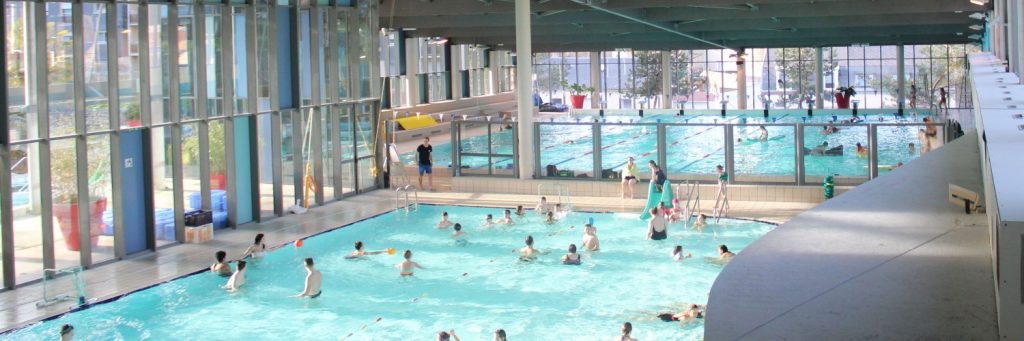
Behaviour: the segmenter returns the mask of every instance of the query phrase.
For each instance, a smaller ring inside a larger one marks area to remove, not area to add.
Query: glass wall
[[[3,21],[8,94],[6,115],[11,143],[0,145],[0,151],[11,156],[10,188],[0,188],[0,195],[13,205],[0,214],[14,219],[0,228],[0,237],[14,244],[13,267],[2,267],[3,287],[9,288],[40,279],[44,268],[91,266],[184,240],[184,214],[193,209],[213,210],[215,228],[233,227],[246,222],[274,218],[295,202],[296,184],[302,184],[302,149],[314,150],[323,183],[315,187],[323,201],[377,188],[374,175],[378,98],[376,87],[377,64],[368,62],[377,56],[376,1],[356,0],[351,5],[239,3],[32,2],[6,1]],[[237,207],[253,206],[253,216],[242,216]],[[149,182],[142,187],[128,179],[136,176]],[[147,224],[113,224],[131,218]],[[302,139],[307,128],[320,139]],[[308,120],[298,113],[319,113]],[[150,201],[154,212],[141,212]]]
[[[587,86],[594,86],[590,76],[590,55],[586,52],[565,52],[563,53],[535,53],[533,58],[534,80],[534,88],[544,103],[561,104],[569,105],[569,100],[570,93],[563,87],[563,83],[571,84],[576,83]],[[591,96],[587,96],[583,107],[589,108]],[[515,83],[515,78],[511,77],[511,83]]]

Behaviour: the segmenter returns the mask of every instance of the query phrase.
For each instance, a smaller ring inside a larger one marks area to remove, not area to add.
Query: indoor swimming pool
[[[633,214],[572,212],[553,225],[544,224],[532,211],[514,226],[482,228],[485,214],[501,217],[501,209],[424,205],[414,212],[393,211],[306,239],[300,248],[287,244],[250,265],[247,283],[235,294],[220,289],[226,279],[205,271],[136,292],[121,298],[0,335],[2,340],[36,340],[52,338],[63,323],[74,324],[76,336],[82,339],[165,340],[278,339],[407,340],[432,340],[437,331],[454,329],[463,340],[490,340],[494,329],[504,328],[512,340],[588,340],[613,338],[625,320],[634,323],[634,337],[645,340],[691,340],[703,337],[703,322],[663,322],[654,316],[689,302],[707,303],[709,291],[722,266],[706,261],[705,257],[717,257],[717,245],[724,244],[737,253],[772,229],[773,225],[753,221],[724,219],[700,231],[686,230],[676,223],[670,227],[668,241],[645,241],[646,225]],[[582,266],[562,265],[558,260],[570,242],[580,245],[582,225],[592,217],[601,241],[601,251],[581,253]],[[323,275],[323,295],[316,299],[287,298],[303,289],[303,258],[312,256]],[[468,243],[462,244],[450,238],[451,229],[440,230],[434,227],[442,211],[448,211],[452,221],[463,223]],[[413,259],[425,267],[412,277],[402,278],[394,266],[405,248],[414,251]],[[550,252],[532,263],[521,262],[513,251],[521,247],[526,236],[533,235],[537,249]],[[344,259],[360,239],[368,250],[398,249],[397,255],[379,254],[359,260]],[[675,263],[670,256],[673,245],[680,245],[694,257]],[[229,257],[238,255],[242,250],[229,250]]]
[[[733,134],[735,151],[734,173],[737,177],[756,176],[760,179],[794,180],[796,172],[795,123],[820,124],[846,120],[853,116],[785,114],[765,118],[761,115],[739,114],[722,117],[718,115],[681,116],[667,115],[648,115],[644,117],[608,116],[603,119],[606,124],[600,126],[600,145],[602,177],[610,177],[609,170],[619,171],[629,156],[636,158],[642,173],[647,174],[646,160],[657,159],[657,123],[735,124]],[[923,115],[868,114],[859,116],[862,121],[852,126],[840,126],[837,133],[823,134],[821,126],[806,126],[804,130],[804,148],[811,150],[826,141],[830,147],[843,146],[841,155],[806,155],[804,161],[806,176],[818,177],[837,175],[845,177],[869,177],[868,158],[855,152],[857,142],[868,148],[868,123],[880,124],[877,129],[879,173],[888,172],[900,163],[906,163],[920,156],[921,143],[917,133],[924,125],[896,125],[922,122]],[[666,130],[666,169],[670,175],[713,175],[715,166],[725,164],[725,126],[702,125],[667,125]],[[568,116],[541,122],[539,132],[541,169],[544,173],[550,165],[563,172],[561,176],[594,175],[594,134],[591,124],[576,125]],[[485,154],[513,154],[513,131],[499,130],[494,123],[489,138],[485,128],[478,128],[476,135],[464,133],[459,145],[462,153]],[[511,168],[512,157],[462,156],[462,168],[485,168],[492,164],[495,169]],[[451,143],[435,139],[433,156],[436,168],[446,168],[452,165]],[[769,141],[758,141],[758,124],[791,124],[766,126]],[[415,164],[415,150],[401,155],[406,164]],[[579,122],[586,123],[590,118],[583,118]]]

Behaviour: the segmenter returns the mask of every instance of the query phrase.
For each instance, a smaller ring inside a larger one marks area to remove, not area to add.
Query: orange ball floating
[[[296,248],[301,248],[303,245],[303,240],[299,239],[299,240],[294,241],[294,243],[293,243]]]
[[[389,255],[394,255],[396,252],[394,248],[389,248],[388,247],[387,252]]]

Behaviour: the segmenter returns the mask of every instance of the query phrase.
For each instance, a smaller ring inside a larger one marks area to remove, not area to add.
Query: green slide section
[[[647,202],[643,211],[640,216],[640,219],[648,220],[651,216],[649,212],[651,208],[657,207],[659,202],[664,202],[666,208],[672,208],[672,203],[674,196],[670,181],[666,180],[663,186],[663,192],[658,192],[654,182],[650,182]]]

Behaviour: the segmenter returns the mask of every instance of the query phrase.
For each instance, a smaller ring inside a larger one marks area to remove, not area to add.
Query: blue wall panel
[[[278,78],[279,100],[281,109],[294,108],[292,90],[292,62],[291,58],[293,29],[291,11],[286,7],[278,7],[276,15],[277,27]]]
[[[148,192],[144,181],[145,173],[143,162],[144,158],[143,143],[143,135],[141,130],[123,131],[120,138],[121,160],[117,166],[121,168],[121,178],[113,181],[120,181],[123,190],[120,211],[124,216],[124,225],[114,227],[123,229],[126,254],[130,254],[146,250],[147,233],[145,198]]]
[[[237,204],[237,218],[236,225],[244,224],[253,220],[252,197],[252,175],[251,162],[250,129],[250,124],[249,117],[237,117],[233,119],[234,123],[234,133],[235,182],[236,186],[235,201]]]

